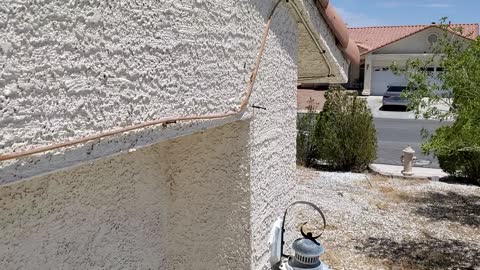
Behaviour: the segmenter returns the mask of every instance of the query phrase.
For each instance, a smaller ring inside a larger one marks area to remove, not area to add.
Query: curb
[[[407,180],[424,180],[435,181],[439,181],[440,177],[438,176],[414,176],[416,175],[409,176],[405,176],[400,174],[390,173],[384,172],[375,167],[375,165],[371,164],[368,167],[370,173],[387,177],[392,178],[397,178]]]

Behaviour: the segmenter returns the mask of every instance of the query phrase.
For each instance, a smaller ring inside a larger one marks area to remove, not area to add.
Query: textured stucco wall
[[[281,215],[288,204],[292,202],[295,187],[296,117],[297,52],[297,24],[293,17],[289,16],[286,10],[279,9],[272,25],[272,32],[267,41],[264,58],[260,69],[255,91],[252,96],[251,103],[265,107],[267,110],[256,109],[253,113],[250,123],[250,141],[251,145],[250,156],[251,213],[252,247],[252,264],[251,269],[268,269],[268,238],[271,226],[277,217]]]
[[[228,111],[237,104],[243,92],[255,57],[264,19],[255,9],[255,1],[237,3],[233,1],[38,1],[32,2],[7,0],[0,3],[0,40],[2,51],[2,59],[0,104],[2,108],[0,118],[2,153],[28,145],[43,145],[54,141],[91,134],[98,131],[167,116]],[[268,0],[264,7],[271,6]]]
[[[164,117],[225,112],[236,107],[246,88],[255,59],[266,18],[274,5],[274,1],[251,0],[247,1],[118,1],[114,2],[96,1],[40,1],[33,2],[3,1],[0,5],[0,155],[90,135],[102,131]],[[81,162],[95,159],[230,122],[250,116],[246,115],[223,120],[172,125],[168,128],[156,127],[78,146],[1,164],[0,184],[71,166]],[[344,73],[341,68],[346,62],[337,46],[333,35],[311,0],[297,0],[298,5],[317,34],[334,71]],[[304,44],[292,36],[291,20],[295,16],[282,2],[275,16],[271,35],[282,41],[270,48],[274,53]],[[270,85],[284,75],[277,71],[266,83]],[[302,54],[307,48],[299,47],[295,52]],[[320,70],[325,65],[318,63]]]
[[[163,117],[224,112],[236,107],[246,88],[255,59],[267,14],[273,5],[272,1],[112,1],[45,1],[21,2],[8,0],[0,2],[0,68],[0,153],[6,153],[89,135],[100,131]],[[152,134],[140,134],[131,138],[125,143],[114,141],[107,146],[93,144],[77,149],[76,156],[85,156],[84,161],[98,156],[91,151],[113,153],[119,150],[138,146],[136,139],[144,135],[144,144],[153,143],[163,139],[164,130],[157,128]],[[8,177],[13,179],[35,163],[42,163],[41,159],[27,160],[23,164],[16,164],[18,173],[10,169]],[[194,130],[202,129],[201,125]]]
[[[276,12],[250,104],[266,107],[267,110],[251,109],[239,116],[217,121],[203,121],[152,128],[41,155],[2,163],[0,173],[1,208],[7,219],[2,222],[0,262],[7,267],[22,266],[27,269],[40,265],[64,264],[72,268],[94,268],[157,269],[268,269],[268,235],[271,224],[292,200],[295,174],[296,94],[298,51],[297,20],[282,3]],[[3,67],[0,76],[0,152],[4,153],[79,137],[100,131],[165,116],[224,112],[236,107],[246,88],[257,52],[265,21],[274,3],[262,0],[234,1],[43,1],[24,3],[9,0],[0,4],[0,38]],[[329,51],[327,57],[338,70],[343,60],[323,19],[311,16]],[[312,14],[313,1],[307,0],[301,2],[307,14]]]
[[[250,238],[250,187],[248,179],[249,173],[249,122],[242,121],[232,124],[161,143],[131,153],[119,155],[73,168],[0,187],[0,208],[2,215],[0,222],[0,269],[249,269],[251,257]]]

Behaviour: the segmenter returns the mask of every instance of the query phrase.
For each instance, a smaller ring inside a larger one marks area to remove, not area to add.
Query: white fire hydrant
[[[401,161],[403,165],[403,170],[400,172],[404,175],[407,176],[411,176],[414,174],[413,173],[412,169],[414,160],[416,160],[416,157],[414,156],[415,152],[411,147],[412,146],[409,146],[402,151],[403,153],[401,157]]]

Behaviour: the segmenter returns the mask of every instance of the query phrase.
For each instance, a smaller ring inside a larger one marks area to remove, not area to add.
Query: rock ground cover
[[[480,269],[480,187],[429,181],[392,179],[364,174],[341,173],[317,171],[298,167],[297,172],[297,182],[296,199],[309,201],[315,203],[325,212],[327,220],[327,229],[321,239],[327,251],[321,258],[334,269]],[[321,223],[312,222],[313,212],[299,207],[296,212],[301,221],[311,221],[308,225],[312,229]]]

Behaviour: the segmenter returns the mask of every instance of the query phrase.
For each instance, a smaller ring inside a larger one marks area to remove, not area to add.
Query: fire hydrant
[[[401,161],[403,165],[403,170],[400,172],[404,175],[407,176],[411,176],[414,174],[413,173],[412,169],[414,160],[416,160],[416,157],[414,156],[415,152],[411,147],[412,146],[409,146],[402,151],[403,153],[401,157]]]

